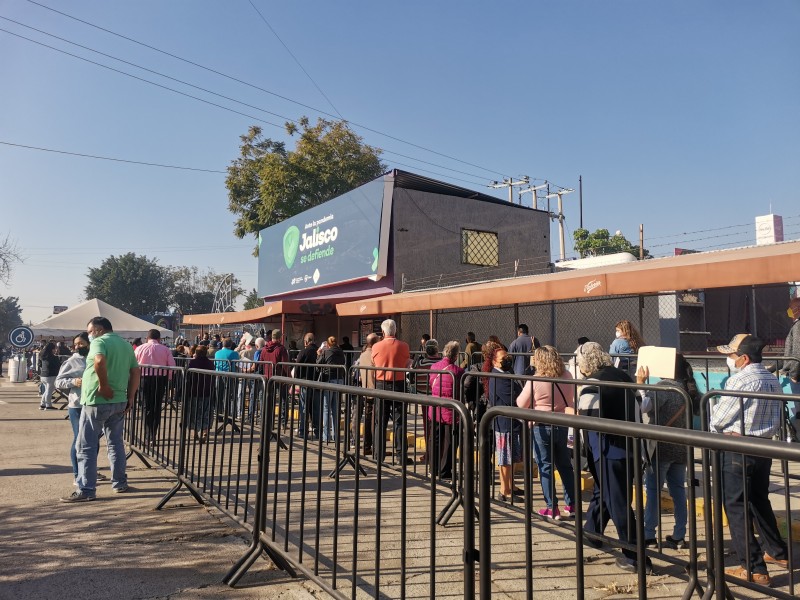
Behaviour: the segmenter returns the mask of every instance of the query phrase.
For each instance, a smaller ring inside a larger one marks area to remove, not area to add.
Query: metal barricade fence
[[[476,467],[476,495],[498,506],[505,506],[518,514],[523,513],[529,521],[531,517],[547,519],[560,518],[559,506],[569,508],[567,516],[571,517],[585,487],[592,486],[603,479],[604,463],[597,466],[584,455],[572,461],[568,456],[569,447],[574,444],[575,432],[570,445],[568,429],[535,426],[527,427],[521,424],[515,436],[513,426],[503,442],[511,442],[511,447],[504,448],[504,458],[512,457],[508,484],[515,490],[517,481],[522,478],[523,488],[519,499],[515,498],[516,493],[501,490],[500,503],[496,502],[496,485],[498,481],[498,468],[495,460],[490,467],[491,494],[487,497],[479,487],[484,462]],[[638,421],[639,403],[638,392],[643,392],[652,398],[651,420],[655,423],[669,420],[675,415],[679,427],[691,429],[691,399],[682,388],[660,384],[655,385],[599,381],[592,379],[577,380],[526,376],[522,377],[506,373],[493,372],[476,375],[488,378],[490,390],[494,380],[495,398],[486,389],[490,405],[499,404],[516,407],[516,398],[522,395],[530,406],[542,401],[549,392],[549,409],[554,410],[557,397],[567,406],[573,404],[576,412],[580,409],[593,416],[598,416],[599,411],[595,408],[609,390],[615,390],[628,395],[623,414],[619,416],[630,422]],[[696,554],[694,550],[696,524],[694,487],[695,471],[692,447],[684,444],[689,486],[688,490],[689,502],[688,517],[690,557],[688,564],[662,552],[658,555],[665,561],[680,564],[690,571],[696,570]],[[653,544],[661,552],[666,546],[662,538],[661,505],[660,494],[656,493],[648,501],[654,503],[657,520],[654,524]],[[666,416],[662,414],[660,395],[672,394],[681,407],[679,414]],[[497,382],[504,380],[512,384],[507,391],[509,397],[499,396]],[[550,514],[533,513],[533,493],[537,503],[541,500]],[[650,452],[650,467],[657,472],[660,465],[659,452]],[[559,502],[556,487],[556,478],[560,478],[565,491],[563,504]],[[542,491],[532,489],[531,483],[538,473]],[[601,486],[598,490],[599,502],[605,501],[604,490]],[[493,456],[497,454],[493,441],[489,449]],[[507,422],[500,425],[500,429],[509,429]],[[651,488],[657,488],[656,482],[648,482]],[[630,505],[632,499],[629,495],[626,503]],[[522,468],[517,472],[513,463]],[[577,480],[574,486],[571,481],[573,477]],[[514,384],[519,386],[512,392]]]
[[[146,466],[150,467],[150,461],[167,468],[175,469],[178,463],[180,418],[184,370],[180,367],[173,367],[153,365],[140,365],[141,375],[140,383],[132,409],[126,414],[125,437],[131,453],[136,455]]]
[[[277,442],[274,418],[262,418],[261,445],[253,541],[249,549],[223,580],[234,586],[263,551],[291,573],[302,572],[336,598],[377,597],[437,596],[438,586],[457,586],[465,598],[474,599],[474,497],[470,486],[465,491],[463,519],[458,526],[441,529],[436,526],[437,508],[449,502],[448,488],[439,487],[437,477],[414,478],[402,460],[398,470],[382,462],[364,461],[361,452],[363,437],[360,431],[353,441],[355,468],[352,473],[333,468],[346,456],[345,436],[339,435],[333,448],[317,440],[296,437],[292,428],[283,446]],[[463,455],[473,456],[471,416],[461,402],[387,390],[369,390],[375,402],[401,405],[400,414],[408,414],[411,406],[451,410],[463,444]],[[302,387],[307,393],[338,394],[344,406],[363,397],[363,388],[274,376],[269,382],[268,396],[280,396],[280,388]],[[465,461],[466,479],[472,480],[472,461]],[[333,469],[333,482],[323,474]],[[374,469],[374,477],[363,468]]]
[[[748,438],[740,438],[609,419],[530,410],[511,407],[492,407],[486,414],[479,425],[480,482],[478,496],[480,500],[479,526],[480,598],[489,600],[498,590],[492,588],[493,581],[525,581],[520,593],[532,598],[535,583],[533,573],[536,567],[554,560],[550,552],[537,556],[532,541],[531,485],[525,469],[525,518],[515,523],[524,528],[525,559],[519,560],[519,536],[503,526],[501,542],[491,536],[497,520],[491,511],[499,505],[483,500],[491,498],[493,441],[491,431],[492,424],[499,418],[513,419],[523,423],[530,420],[552,426],[573,428],[576,433],[572,450],[573,461],[578,464],[588,435],[597,435],[601,444],[604,437],[613,436],[626,440],[624,485],[629,491],[622,491],[621,511],[630,511],[621,541],[597,535],[583,523],[584,512],[582,503],[576,504],[574,529],[576,597],[583,599],[586,587],[584,545],[610,544],[627,552],[628,560],[636,567],[638,598],[647,598],[647,576],[649,556],[662,560],[670,557],[645,547],[643,516],[644,511],[642,457],[638,450],[644,439],[701,449],[712,454],[711,469],[702,475],[714,483],[714,510],[706,509],[706,589],[702,590],[697,550],[701,542],[692,526],[693,502],[689,501],[689,542],[691,547],[686,564],[687,581],[682,596],[688,598],[694,596],[726,598],[726,576],[723,569],[722,522],[719,452],[732,452],[774,458],[800,465],[800,445]],[[732,581],[778,598],[793,598],[793,581],[784,579],[775,582],[790,590],[765,588],[737,580]],[[512,559],[506,553],[493,562],[493,546],[508,552],[508,543],[514,543]],[[562,521],[552,523],[552,531],[571,529]],[[587,520],[595,521],[597,513],[590,502]],[[597,586],[599,576],[615,577],[604,571],[599,575],[593,572],[593,585]],[[598,497],[608,483],[595,490],[594,503],[600,505]],[[580,489],[580,475],[576,468],[574,482],[576,489]],[[506,563],[511,559],[518,574]],[[551,583],[544,581],[543,585],[551,590]],[[610,468],[606,470],[610,476],[615,469]],[[620,517],[611,513],[615,521]]]
[[[800,479],[800,473],[790,473],[790,465],[787,459],[758,453],[749,454],[746,446],[737,450],[731,450],[727,456],[705,450],[702,454],[703,471],[717,474],[714,478],[704,477],[704,498],[713,498],[713,503],[705,501],[704,510],[707,537],[713,537],[715,544],[709,548],[709,562],[718,571],[723,572],[724,548],[724,526],[722,509],[725,504],[725,519],[729,523],[731,543],[737,536],[744,540],[743,557],[748,580],[753,577],[753,556],[767,552],[773,557],[777,554],[772,534],[780,530],[769,495],[777,492],[768,489],[771,475],[771,464],[761,463],[752,460],[753,456],[780,458],[783,510],[777,512],[783,516],[786,533],[786,552],[788,565],[794,565],[794,544],[795,538],[790,479]],[[700,400],[701,422],[704,431],[711,431],[712,406],[710,401],[724,396],[738,403],[736,410],[740,417],[726,437],[755,444],[765,439],[746,434],[753,421],[745,423],[745,408],[754,400],[781,403],[780,413],[785,417],[787,403],[800,401],[800,395],[732,390],[709,390]],[[795,583],[794,568],[789,568],[789,595],[746,581],[735,580],[737,584],[777,597],[795,597]],[[726,501],[734,492],[725,490],[725,485],[741,487],[742,515],[731,516]],[[792,425],[786,418],[782,418],[775,435],[776,442],[800,448],[799,444],[790,444],[788,432]],[[752,547],[755,540],[752,533],[755,524],[761,541],[757,550]],[[731,523],[731,519],[740,519],[742,523]],[[741,524],[741,532],[732,530]],[[770,408],[762,408],[762,414]],[[718,597],[726,590],[724,586]],[[725,483],[727,475],[729,483]]]
[[[176,484],[155,507],[160,510],[181,487],[185,487],[199,503],[208,501],[247,527],[252,519],[255,503],[257,466],[255,459],[261,434],[249,416],[256,414],[264,415],[269,411],[253,411],[252,404],[248,413],[248,399],[265,399],[265,377],[258,374],[189,369],[185,371],[184,392],[180,422],[176,438],[180,449],[175,470],[177,478]]]

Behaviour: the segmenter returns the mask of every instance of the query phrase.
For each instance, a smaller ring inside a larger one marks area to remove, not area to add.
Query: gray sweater
[[[800,358],[800,320],[796,320],[793,324],[786,338],[784,355]],[[795,381],[800,380],[800,362],[795,360],[785,362],[781,372]]]
[[[78,408],[80,405],[81,388],[74,385],[75,378],[82,378],[86,367],[86,358],[77,353],[75,353],[63,363],[59,371],[55,384],[58,389],[69,390],[69,396],[68,408]]]

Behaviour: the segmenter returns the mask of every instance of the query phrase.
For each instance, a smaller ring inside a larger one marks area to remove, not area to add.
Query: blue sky
[[[657,255],[669,254],[675,246],[709,249],[754,244],[754,216],[772,211],[783,216],[788,239],[800,237],[800,212],[797,187],[800,129],[800,4],[794,0],[763,2],[454,2],[253,2],[335,107],[328,103],[247,1],[36,1],[324,111],[465,162],[459,162],[355,127],[366,142],[419,160],[384,154],[385,164],[477,189],[500,177],[527,175],[577,189],[578,175],[584,179],[584,226],[622,231],[632,241],[644,223],[646,244]],[[0,295],[19,295],[25,320],[39,321],[50,314],[52,305],[73,305],[81,298],[87,270],[110,255],[133,251],[169,264],[236,272],[247,288],[256,287],[256,261],[250,254],[254,240],[233,237],[223,174],[154,168],[44,153],[0,144],[0,234],[10,233],[27,259]],[[161,89],[0,32],[0,142],[221,171],[238,155],[239,136],[256,121]],[[280,115],[276,116],[220,99],[0,19],[1,28],[277,124],[318,113],[149,50],[23,0],[0,0],[0,15]],[[577,193],[565,197],[567,234],[578,227]],[[288,139],[282,129],[261,123],[269,137]],[[720,227],[719,233],[690,233]]]

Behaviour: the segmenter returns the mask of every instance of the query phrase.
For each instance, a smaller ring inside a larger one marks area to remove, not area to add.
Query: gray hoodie
[[[58,389],[65,390],[69,390],[69,396],[68,408],[76,408],[80,407],[81,388],[74,385],[75,378],[82,378],[86,367],[86,358],[77,353],[75,353],[62,364],[56,379],[55,384]]]

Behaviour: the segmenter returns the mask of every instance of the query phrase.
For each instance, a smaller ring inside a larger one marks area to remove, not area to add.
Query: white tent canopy
[[[114,332],[124,338],[132,339],[138,337],[144,338],[150,329],[157,329],[161,334],[162,338],[174,338],[173,331],[155,325],[125,312],[98,299],[91,299],[64,312],[49,318],[31,328],[37,337],[49,338],[60,337],[69,338],[86,329],[87,324],[93,317],[100,316],[107,318],[111,323]]]

